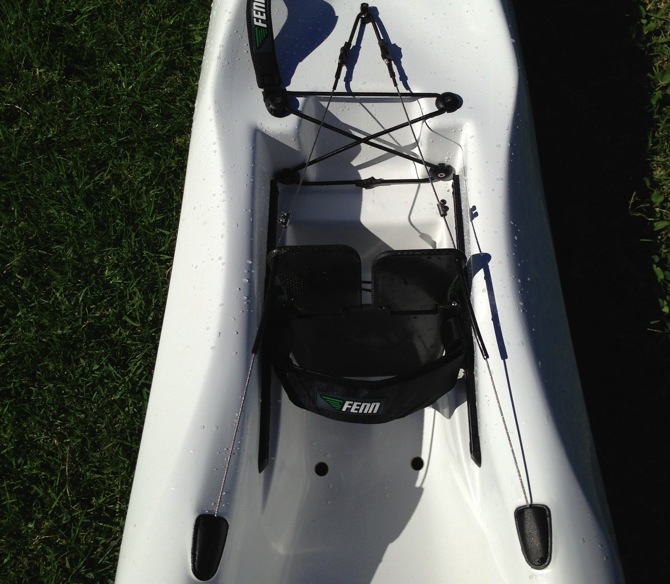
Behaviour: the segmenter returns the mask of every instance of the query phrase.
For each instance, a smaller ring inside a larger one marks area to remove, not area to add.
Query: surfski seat
[[[376,257],[372,265],[372,304],[361,304],[361,259],[353,248],[343,245],[310,245],[278,247],[268,255],[268,270],[274,280],[274,305],[271,311],[269,346],[275,371],[291,401],[299,407],[336,420],[363,423],[380,423],[403,417],[431,404],[455,385],[466,351],[465,312],[462,308],[464,254],[456,249],[432,249],[388,251]]]

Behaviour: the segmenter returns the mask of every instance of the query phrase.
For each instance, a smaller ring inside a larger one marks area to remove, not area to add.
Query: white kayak
[[[115,582],[279,584],[508,583],[606,584],[623,581],[567,327],[544,203],[531,118],[510,6],[504,1],[450,2],[385,0],[374,7],[347,0],[224,0],[214,2],[198,92],[177,245],[159,350]]]

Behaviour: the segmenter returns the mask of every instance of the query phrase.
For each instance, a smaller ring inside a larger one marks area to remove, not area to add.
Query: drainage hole
[[[420,457],[414,457],[411,462],[411,468],[417,471],[421,470],[424,466],[424,460]]]
[[[329,468],[327,464],[324,462],[320,462],[315,465],[315,473],[319,476],[324,476],[329,472]]]

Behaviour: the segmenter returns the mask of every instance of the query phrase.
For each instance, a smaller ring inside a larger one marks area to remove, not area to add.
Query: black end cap
[[[455,171],[452,166],[444,163],[440,163],[435,167],[429,169],[429,174],[432,181],[448,181],[453,179]]]
[[[523,554],[528,564],[535,569],[545,569],[549,564],[551,559],[552,545],[551,516],[550,510],[547,506],[534,504],[516,508],[515,513],[515,520],[518,534]]]
[[[463,99],[459,95],[450,92],[446,92],[439,95],[436,99],[435,104],[437,109],[446,111],[448,113],[452,113],[459,109],[463,104]]]
[[[207,514],[200,514],[195,521],[191,554],[192,570],[195,577],[201,581],[207,581],[214,577],[218,569],[226,542],[229,526],[228,522],[223,517]]]
[[[270,89],[263,90],[263,97],[265,105],[269,113],[275,117],[281,118],[286,117],[291,114],[289,106],[289,99],[286,91],[280,88],[274,88]]]

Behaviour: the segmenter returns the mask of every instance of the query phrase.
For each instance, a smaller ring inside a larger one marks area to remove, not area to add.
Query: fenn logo
[[[358,401],[329,396],[321,394],[320,397],[329,407],[338,412],[350,414],[367,415],[382,414],[382,401]]]
[[[255,49],[259,49],[268,36],[267,9],[265,0],[253,0],[251,7],[251,15],[254,28]]]

